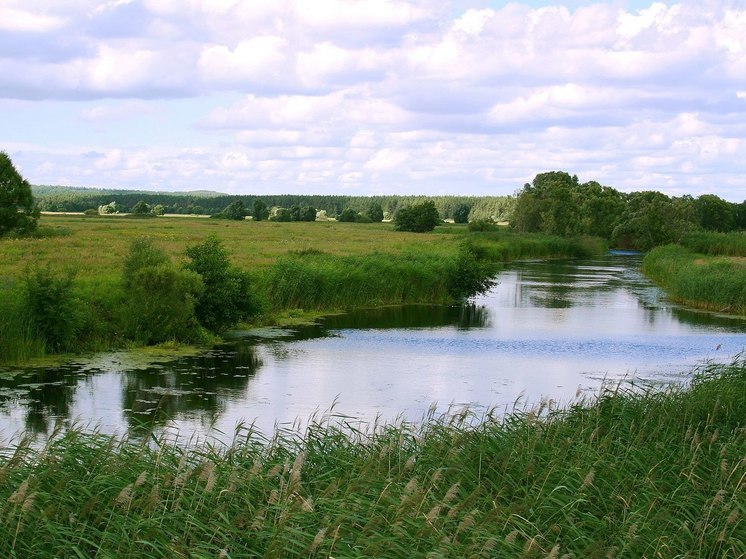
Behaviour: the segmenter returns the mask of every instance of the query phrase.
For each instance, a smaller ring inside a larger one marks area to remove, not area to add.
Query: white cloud
[[[285,50],[288,44],[286,40],[280,37],[268,35],[253,37],[242,41],[232,50],[223,45],[212,45],[204,48],[200,54],[198,62],[198,66],[204,80],[209,83],[218,83],[225,82],[237,84],[248,81],[255,84],[275,80],[283,73],[283,68],[287,65]]]
[[[0,30],[16,32],[28,32],[36,34],[45,33],[58,30],[64,27],[65,23],[65,18],[42,14],[17,8],[0,6]]]
[[[624,189],[724,185],[730,197],[745,196],[743,156],[746,116],[746,8],[738,1],[669,4],[653,2],[639,10],[623,10],[620,3],[596,2],[572,9],[560,4],[536,9],[519,2],[488,8],[484,1],[422,0],[74,0],[5,0],[0,10],[0,139],[3,146],[27,146],[17,151],[36,175],[34,182],[69,182],[142,187],[239,189],[248,183],[259,189],[290,190],[353,188],[362,190],[512,192],[539,171],[563,169]],[[10,99],[28,102],[20,111],[8,110]],[[76,138],[49,132],[73,127]]]

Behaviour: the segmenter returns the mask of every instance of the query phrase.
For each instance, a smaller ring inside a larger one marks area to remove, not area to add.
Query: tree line
[[[392,218],[399,208],[428,201],[434,202],[442,219],[453,218],[455,210],[461,205],[469,205],[471,219],[487,219],[496,221],[509,220],[515,200],[513,196],[433,196],[417,195],[405,196],[391,195],[371,196],[283,194],[279,195],[229,195],[205,192],[200,194],[190,193],[157,193],[142,191],[121,191],[41,186],[33,188],[37,206],[41,211],[58,212],[82,212],[113,204],[123,213],[131,213],[138,203],[143,202],[151,207],[161,207],[164,213],[178,214],[214,215],[222,213],[232,204],[240,202],[247,215],[253,215],[254,204],[259,201],[267,208],[283,208],[289,210],[294,207],[305,208],[311,207],[317,211],[324,211],[330,218],[340,216],[346,209],[361,214],[366,214],[371,206],[379,205],[387,218]]]
[[[646,191],[623,193],[594,181],[581,183],[576,175],[561,171],[540,173],[518,193],[511,223],[515,230],[522,232],[538,232],[562,236],[589,235],[608,239],[615,247],[646,250],[659,245],[679,242],[685,234],[697,231],[731,232],[746,229],[746,202],[732,203],[711,194],[706,194],[696,197],[689,196],[671,197],[656,191]]]

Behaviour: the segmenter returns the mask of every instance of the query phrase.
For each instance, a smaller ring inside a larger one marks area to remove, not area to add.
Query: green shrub
[[[27,269],[24,278],[24,305],[29,317],[29,323],[34,332],[43,340],[48,351],[59,352],[70,348],[75,338],[76,330],[80,322],[77,302],[72,288],[74,273],[56,274],[48,266]]]
[[[463,203],[459,203],[453,211],[453,215],[454,223],[461,224],[468,223],[469,215],[471,211],[471,206],[467,204]]]
[[[354,209],[350,208],[345,208],[337,217],[337,221],[342,222],[354,222],[358,221],[358,213]]]
[[[177,268],[162,251],[153,246],[151,241],[145,237],[134,241],[124,262],[122,280],[126,301],[125,301],[123,322],[126,336],[142,343],[149,344],[175,339],[186,341],[197,339],[199,330],[195,310],[195,301],[203,291],[204,287],[200,278],[196,273]]]
[[[204,327],[214,332],[222,331],[239,321],[258,314],[261,306],[256,296],[252,293],[250,278],[247,274],[231,266],[227,253],[220,240],[213,235],[207,238],[205,242],[187,248],[186,253],[191,261],[185,267],[200,276],[205,288],[197,299],[196,314],[199,321]]]
[[[394,218],[395,230],[399,231],[416,232],[425,232],[432,231],[441,221],[435,203],[431,201],[427,201],[420,204],[417,204],[399,209]]]
[[[487,219],[479,219],[469,222],[468,227],[469,232],[479,232],[494,231],[498,230],[499,226],[492,221]]]

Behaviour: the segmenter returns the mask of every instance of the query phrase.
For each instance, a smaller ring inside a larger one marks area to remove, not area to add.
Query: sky
[[[672,196],[714,194],[736,203],[746,199],[746,0],[662,2],[629,1],[359,0],[0,0],[0,150],[8,153],[21,174],[33,184],[172,191],[211,190],[234,194],[407,194],[512,195],[539,172],[560,170],[625,191],[657,190]]]

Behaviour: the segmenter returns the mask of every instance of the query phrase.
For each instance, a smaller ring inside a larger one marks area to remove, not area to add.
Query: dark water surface
[[[424,306],[382,309],[328,318],[317,326],[295,330],[260,330],[203,354],[172,360],[146,359],[138,352],[112,352],[53,369],[0,370],[0,441],[7,444],[24,432],[46,434],[58,420],[113,433],[155,427],[179,433],[179,437],[217,437],[229,441],[237,425],[253,423],[265,433],[327,411],[368,421],[405,419],[418,421],[433,407],[437,413],[468,407],[477,414],[537,404],[544,397],[563,403],[596,391],[605,382],[686,382],[692,368],[706,360],[729,361],[746,347],[746,320],[677,308],[665,302],[660,291],[639,273],[640,257],[610,256],[595,260],[516,263],[499,275],[497,287],[462,307]]]

